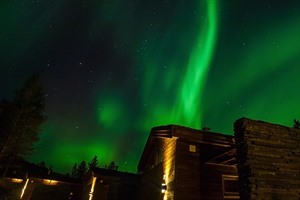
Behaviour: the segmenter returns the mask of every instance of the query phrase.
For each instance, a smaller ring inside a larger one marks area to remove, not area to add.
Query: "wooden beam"
[[[217,163],[213,161],[218,160],[216,159],[220,158],[236,151],[236,149],[234,148],[232,149],[231,149],[225,152],[224,153],[212,158],[212,159],[209,160],[205,163]],[[232,158],[228,159],[218,164],[222,164],[222,163],[227,161],[231,159]]]

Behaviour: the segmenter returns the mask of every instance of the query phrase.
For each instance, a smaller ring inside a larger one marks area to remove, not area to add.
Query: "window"
[[[152,153],[150,161],[150,167],[152,168],[156,166],[157,165],[162,162],[163,157],[163,153],[162,149],[158,148],[157,148],[153,150]]]
[[[238,184],[238,176],[230,175],[222,175],[223,189],[223,197],[226,198],[234,198],[239,199],[239,195]]]
[[[162,149],[156,149],[156,157],[155,155],[156,159],[156,164],[160,164],[158,163],[162,162],[162,156],[163,152],[162,154]]]
[[[194,145],[189,145],[189,151],[192,152],[196,152],[196,146]]]

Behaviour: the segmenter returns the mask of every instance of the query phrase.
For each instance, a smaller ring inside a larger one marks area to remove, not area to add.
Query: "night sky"
[[[0,98],[10,100],[14,98],[15,90],[21,88],[24,81],[34,73],[40,74],[45,88],[47,122],[43,124],[39,142],[35,154],[28,158],[34,162],[45,161],[49,167],[50,163],[55,171],[68,172],[75,162],[88,161],[96,154],[102,166],[114,160],[121,171],[136,172],[138,162],[151,128],[158,125],[177,124],[200,129],[205,126],[213,131],[233,135],[233,122],[243,116],[255,119],[292,126],[294,118],[300,119],[300,0],[294,0],[225,0],[171,0],[43,0],[5,0],[0,2]]]

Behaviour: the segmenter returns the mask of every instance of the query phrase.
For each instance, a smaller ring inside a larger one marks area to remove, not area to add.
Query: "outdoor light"
[[[23,181],[23,179],[13,178],[12,177],[11,182],[18,183],[24,182]]]
[[[165,192],[167,189],[167,185],[164,183],[162,183],[161,188],[161,193],[165,193]]]
[[[27,178],[24,186],[21,193],[20,198],[21,199],[22,199],[26,189],[27,185],[29,181],[29,179]]]
[[[91,191],[90,189],[89,196],[89,200],[92,200],[94,191],[94,189],[97,177],[93,177],[92,182]]]
[[[43,179],[43,184],[48,185],[57,185],[59,181],[55,180],[45,179]]]

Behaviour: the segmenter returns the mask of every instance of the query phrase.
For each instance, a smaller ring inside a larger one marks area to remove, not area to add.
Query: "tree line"
[[[105,165],[101,167],[99,163],[98,157],[95,155],[88,163],[84,160],[83,160],[79,163],[75,163],[73,166],[69,175],[70,177],[79,179],[83,179],[88,172],[90,170],[94,168],[101,168],[99,167],[109,170],[118,170],[118,166],[116,165],[114,161],[110,162],[110,164],[109,165]]]

